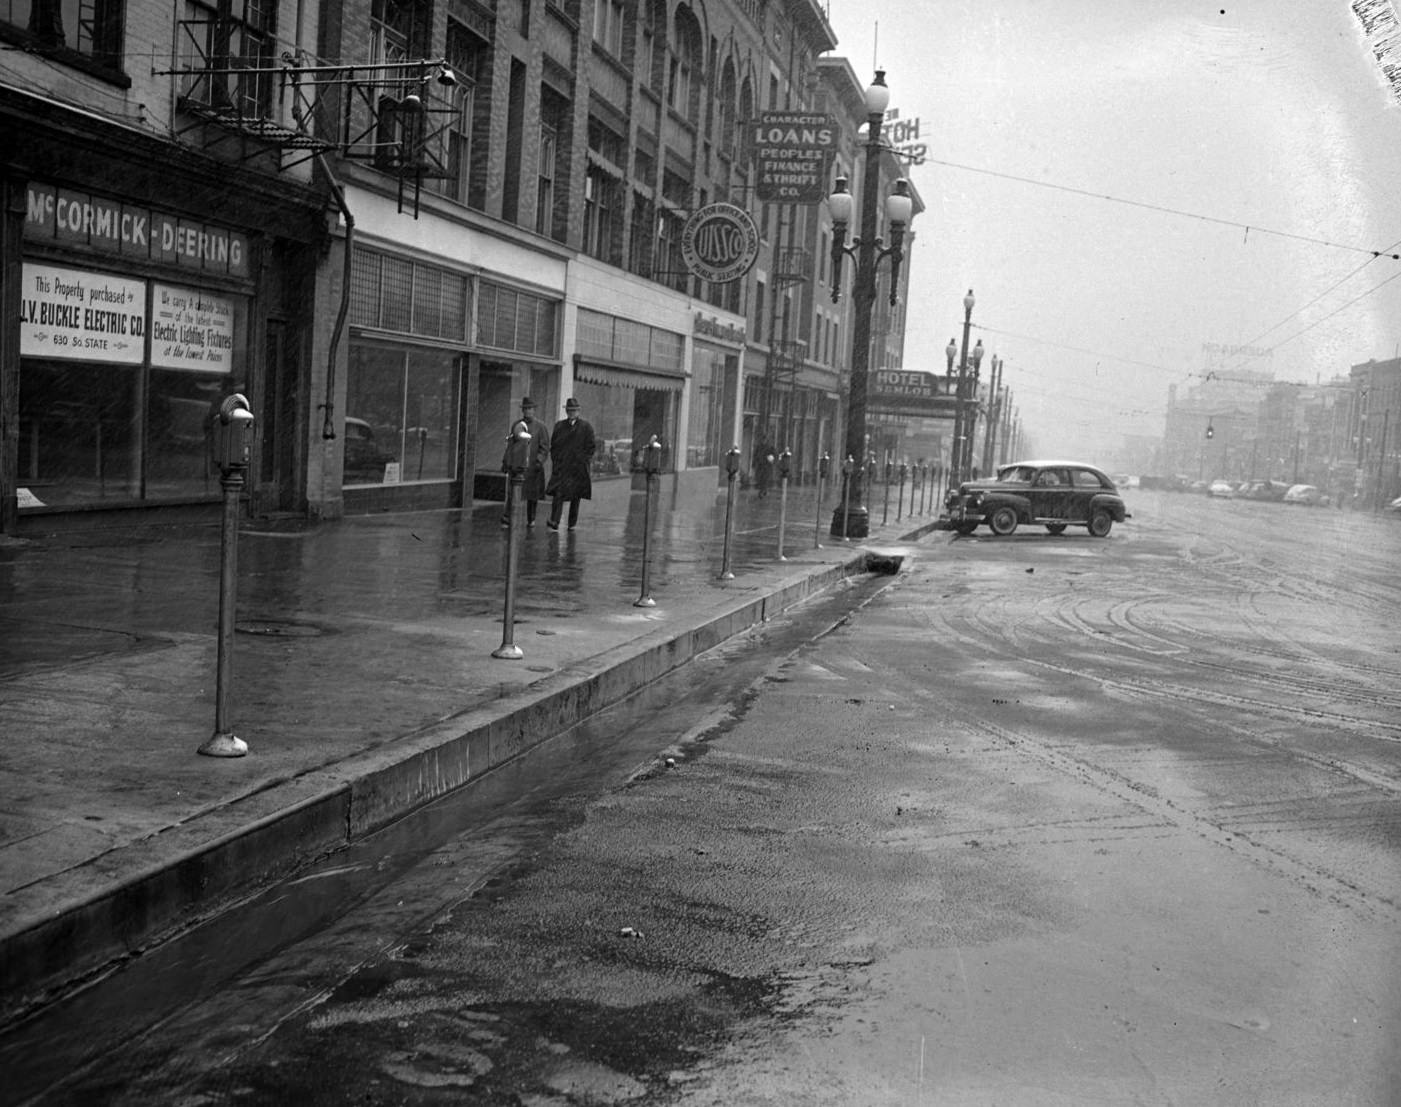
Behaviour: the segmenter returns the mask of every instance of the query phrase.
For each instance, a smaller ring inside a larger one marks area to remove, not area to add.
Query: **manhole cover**
[[[266,636],[308,638],[322,636],[325,632],[323,628],[308,624],[275,620],[252,620],[236,622],[235,627],[237,633]]]

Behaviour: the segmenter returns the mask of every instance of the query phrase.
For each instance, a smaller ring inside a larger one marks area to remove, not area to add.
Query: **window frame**
[[[49,34],[35,28],[37,8],[58,16],[58,27],[62,31],[64,0],[28,0],[24,22],[16,22],[11,19],[21,0],[8,0],[5,18],[0,18],[0,41],[10,42],[24,49],[124,88],[131,87],[131,80],[123,70],[125,40],[126,0],[95,0],[93,18],[88,25],[92,46],[83,49],[81,34],[85,21],[77,18],[77,45],[68,45],[66,32],[63,41],[56,41],[51,29]]]

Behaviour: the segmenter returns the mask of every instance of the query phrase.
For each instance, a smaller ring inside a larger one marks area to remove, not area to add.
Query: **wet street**
[[[145,1104],[818,1105],[1393,1104],[1401,1101],[1401,519],[1368,514],[1143,492],[1128,496],[1134,516],[1105,540],[1022,529],[1010,538],[933,533],[910,549],[901,575],[854,582],[703,657],[642,696],[147,957],[1,1044],[22,1102]],[[161,1021],[133,1041],[119,1035],[159,1012]]]

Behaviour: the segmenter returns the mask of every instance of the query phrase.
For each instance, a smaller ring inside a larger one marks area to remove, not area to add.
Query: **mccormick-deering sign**
[[[829,159],[837,144],[838,134],[832,115],[810,113],[774,111],[761,113],[759,120],[751,125],[750,136],[757,165],[756,193],[759,200],[768,202],[817,203],[829,193],[828,170]]]
[[[724,283],[736,280],[748,272],[757,261],[759,250],[759,231],[747,212],[736,206],[725,203],[714,203],[696,211],[685,224],[681,239],[682,256],[689,272],[712,283]]]
[[[251,274],[248,236],[224,227],[86,193],[44,184],[30,184],[27,188],[26,217],[23,237],[35,241],[55,241],[62,244],[86,246],[98,251],[234,277],[247,277]]]

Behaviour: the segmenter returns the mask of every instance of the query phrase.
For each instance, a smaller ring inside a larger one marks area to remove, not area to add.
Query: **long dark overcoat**
[[[528,463],[524,476],[521,495],[523,501],[540,501],[546,494],[545,464],[550,454],[550,438],[548,430],[543,422],[533,417],[524,417],[531,437],[531,441],[528,452]],[[509,439],[503,456],[502,471],[508,471]]]
[[[550,437],[551,476],[545,492],[550,496],[558,495],[565,500],[591,499],[591,480],[590,465],[596,446],[593,428],[583,419],[570,420],[566,418],[556,423]]]

